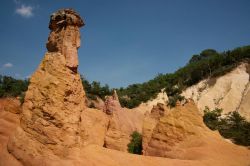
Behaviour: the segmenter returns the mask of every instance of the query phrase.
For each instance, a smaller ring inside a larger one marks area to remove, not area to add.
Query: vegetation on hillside
[[[142,154],[142,135],[136,131],[135,131],[130,135],[131,139],[130,143],[128,145],[128,152],[134,154]]]
[[[227,51],[220,53],[212,49],[207,49],[196,55],[193,55],[187,64],[173,73],[161,74],[157,75],[154,79],[148,81],[140,84],[132,84],[125,88],[121,88],[117,89],[117,93],[119,97],[121,105],[128,108],[133,108],[137,106],[142,103],[155,98],[159,92],[164,88],[169,98],[169,103],[167,104],[171,107],[175,107],[176,101],[184,99],[180,94],[186,88],[197,83],[203,79],[210,77],[214,77],[222,75],[228,72],[237,66],[240,62],[247,61],[249,62],[250,56],[250,46],[243,46],[235,49],[231,51]],[[0,76],[0,97],[14,96],[15,97],[20,95],[27,90],[28,82],[27,80],[17,80],[11,77],[5,76]],[[87,80],[81,76],[86,95],[89,99],[96,100],[98,96],[99,98],[104,99],[106,95],[112,95],[112,89],[110,89],[108,85],[101,86],[100,82],[94,81],[91,83]]]
[[[120,100],[122,106],[124,107],[133,108],[139,105],[140,103],[145,102],[156,97],[157,94],[164,88],[170,99],[169,106],[175,106],[176,101],[184,98],[180,94],[184,89],[195,84],[204,79],[210,77],[214,77],[222,75],[230,71],[237,66],[240,62],[247,61],[249,62],[250,56],[250,46],[243,46],[235,49],[231,51],[227,51],[220,53],[212,49],[207,49],[196,55],[193,55],[187,64],[183,67],[179,69],[174,73],[160,74],[153,79],[147,82],[140,84],[134,84],[130,85],[126,88],[121,88],[117,90]]]
[[[221,116],[222,110],[217,108],[211,111],[210,111],[208,107],[206,107],[204,111],[203,122],[212,130],[218,130],[221,135],[226,138],[231,140],[235,143],[240,145],[249,146],[250,146],[250,122],[248,122],[237,112],[230,112],[230,113],[223,116]]]
[[[98,97],[104,100],[106,98],[104,97],[112,94],[112,88],[111,90],[107,84],[105,86],[101,86],[100,82],[94,81],[91,83],[86,79],[82,76],[81,77],[82,82],[87,98],[92,100],[96,100],[97,98]]]
[[[24,94],[28,87],[29,81],[27,80],[23,80],[15,79],[11,77],[7,76],[4,76],[0,75],[0,97],[16,97],[20,96],[21,100],[23,99]]]

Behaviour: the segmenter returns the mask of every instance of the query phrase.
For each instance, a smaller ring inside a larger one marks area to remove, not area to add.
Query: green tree
[[[203,120],[206,125],[212,130],[214,130],[218,129],[220,122],[220,117],[223,110],[221,109],[219,109],[217,108],[211,111],[209,108],[209,107],[206,106],[204,112]]]
[[[235,111],[225,115],[223,117],[221,116],[222,110],[217,108],[214,110],[210,111],[208,107],[206,107],[204,111],[203,121],[210,129],[214,130],[218,130],[221,135],[225,138],[230,139],[235,143],[240,145],[249,146],[250,146],[250,122],[247,122],[239,113]]]
[[[129,136],[131,136],[131,140],[129,144],[128,145],[128,151],[129,153],[138,154],[142,154],[142,135],[136,131],[135,131]]]

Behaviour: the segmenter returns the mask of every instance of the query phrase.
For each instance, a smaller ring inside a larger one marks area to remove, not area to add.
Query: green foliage
[[[186,88],[193,85],[206,78],[210,77],[216,77],[224,74],[230,71],[236,67],[240,62],[245,61],[249,62],[250,56],[250,46],[244,46],[233,50],[220,53],[212,49],[207,49],[196,55],[193,55],[188,64],[173,73],[169,74],[160,74],[153,79],[147,82],[140,84],[134,84],[130,85],[126,88],[121,88],[117,90],[118,95],[122,106],[124,107],[133,108],[140,104],[156,97],[156,96],[163,88],[167,92],[170,99],[168,104],[171,106],[175,106],[176,101],[182,99],[180,93]],[[178,86],[178,89],[173,88]]]
[[[131,136],[131,140],[129,144],[128,145],[128,151],[129,153],[138,154],[142,154],[142,135],[136,131],[135,131],[129,136]]]
[[[210,77],[216,77],[224,74],[230,71],[236,67],[240,62],[245,61],[249,62],[250,56],[250,46],[243,46],[245,47],[240,47],[233,50],[220,53],[212,49],[207,49],[196,55],[193,55],[187,64],[173,73],[162,74],[158,74],[155,78],[146,82],[139,84],[134,84],[130,85],[126,88],[121,88],[117,89],[117,93],[119,97],[120,102],[123,107],[133,108],[139,105],[143,102],[150,100],[156,97],[159,92],[164,88],[168,95],[170,99],[168,104],[171,108],[175,106],[176,101],[184,99],[180,95],[183,90],[188,87],[193,85],[206,78]],[[17,80],[10,77],[4,76],[0,76],[0,97],[14,96],[18,96],[27,90],[28,84],[28,80]],[[104,100],[105,96],[111,95],[113,90],[107,85],[101,86],[100,82],[93,81],[91,84],[87,79],[81,77],[82,81],[86,94],[89,99],[95,100],[99,97]]]
[[[28,80],[18,80],[8,76],[1,76],[0,74],[0,97],[15,97],[19,96],[24,92],[27,90],[29,82]]]
[[[216,130],[217,128],[221,123],[222,122],[220,118],[221,114],[223,110],[221,109],[216,108],[215,110],[210,111],[208,107],[206,105],[205,111],[204,109],[204,114],[203,119],[204,123],[212,130]]]
[[[96,100],[97,98],[98,97],[99,97],[104,100],[105,98],[105,96],[113,94],[112,93],[112,88],[111,90],[107,84],[105,86],[101,86],[100,82],[94,81],[91,83],[82,76],[81,77],[82,82],[87,98],[88,98],[92,100]]]
[[[176,102],[179,101],[185,100],[184,99],[184,97],[179,94],[174,94],[176,95],[170,96],[169,96],[168,100],[169,98],[168,102],[168,106],[170,106],[170,108],[175,107],[176,106]]]
[[[228,114],[222,117],[221,115],[222,109],[217,109],[210,111],[208,107],[204,110],[203,122],[211,129],[214,130],[218,130],[222,136],[228,139],[230,139],[235,143],[240,145],[249,146],[250,146],[250,122],[248,122],[237,112],[231,112]]]

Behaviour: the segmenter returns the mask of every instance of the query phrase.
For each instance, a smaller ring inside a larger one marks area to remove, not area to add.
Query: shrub
[[[221,135],[225,138],[230,139],[235,143],[240,145],[249,146],[250,146],[250,122],[247,122],[239,113],[235,111],[225,115],[223,117],[221,116],[222,110],[217,108],[214,110],[210,111],[208,107],[204,110],[203,122],[211,129],[214,130],[218,130]]]
[[[206,125],[212,130],[214,130],[218,129],[219,125],[220,125],[221,121],[220,117],[223,110],[221,109],[219,109],[217,108],[211,111],[210,110],[206,105],[204,112],[203,120]]]
[[[131,140],[129,144],[128,145],[128,151],[129,153],[138,154],[142,154],[142,135],[136,131],[135,131],[129,136],[131,136]]]
[[[102,86],[101,86],[100,82],[94,81],[91,83],[81,75],[81,78],[84,89],[86,93],[87,98],[93,100],[97,100],[97,96],[98,97],[104,100],[106,95],[111,95],[113,90],[109,88],[109,86],[108,85]]]
[[[21,95],[27,90],[29,82],[29,80],[21,80],[15,79],[9,76],[1,76],[0,74],[0,97],[16,97]]]
[[[179,94],[175,94],[174,96],[169,96],[168,101],[168,106],[170,106],[170,108],[175,107],[176,106],[176,102],[179,101],[185,100],[184,99],[184,97]]]

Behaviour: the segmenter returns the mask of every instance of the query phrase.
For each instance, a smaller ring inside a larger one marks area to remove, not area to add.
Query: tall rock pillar
[[[46,46],[48,51],[45,55],[41,63],[38,68],[32,76],[30,80],[30,84],[26,93],[25,100],[22,108],[21,127],[17,129],[16,133],[10,140],[8,146],[9,151],[17,158],[26,163],[30,159],[41,156],[49,156],[47,157],[56,156],[64,158],[81,148],[82,142],[82,136],[79,125],[81,121],[80,115],[85,107],[85,95],[79,74],[77,70],[78,64],[78,59],[77,50],[80,46],[80,35],[79,28],[84,25],[83,21],[77,13],[71,9],[62,9],[52,14],[51,17],[49,27],[51,31]]]

